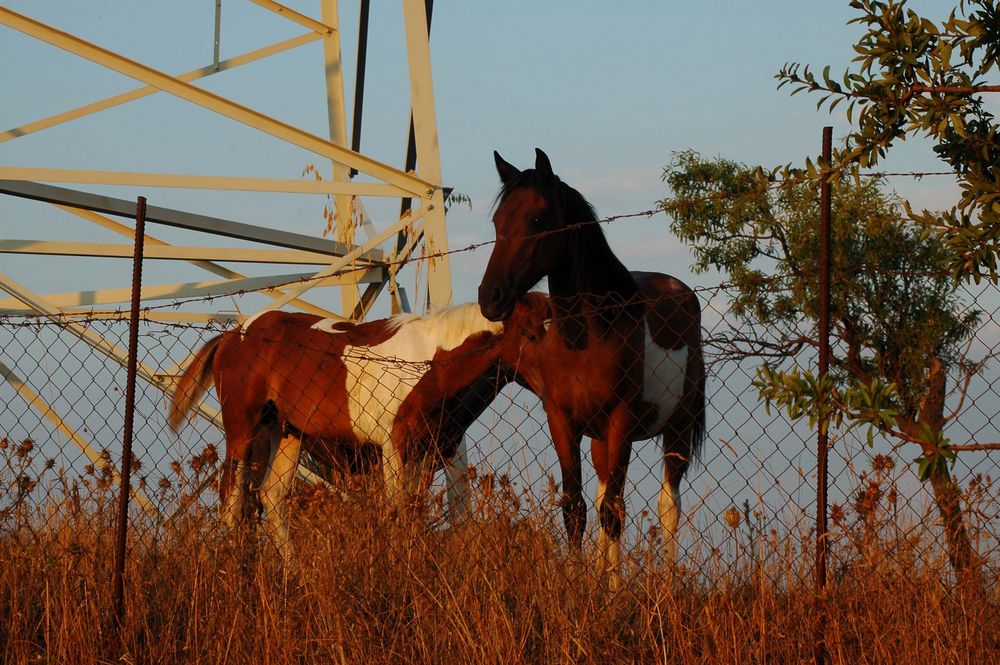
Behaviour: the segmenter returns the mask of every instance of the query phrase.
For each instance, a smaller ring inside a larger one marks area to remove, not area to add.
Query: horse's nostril
[[[501,289],[495,287],[490,294],[490,303],[495,304],[500,303],[503,298],[503,294]]]

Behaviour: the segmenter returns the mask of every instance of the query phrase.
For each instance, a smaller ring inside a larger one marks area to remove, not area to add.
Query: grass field
[[[261,531],[224,532],[210,508],[196,505],[166,526],[139,515],[130,537],[126,576],[126,616],[119,639],[111,617],[114,503],[109,474],[93,469],[76,480],[47,465],[34,476],[24,473],[31,451],[6,455],[5,507],[0,515],[0,651],[4,663],[794,663],[812,661],[818,599],[813,591],[811,533],[756,528],[749,512],[732,511],[724,517],[731,531],[729,547],[695,545],[687,550],[671,575],[657,558],[659,536],[653,528],[629,547],[625,588],[613,593],[591,574],[587,560],[567,552],[553,495],[539,500],[488,476],[475,480],[473,517],[457,528],[446,528],[435,503],[419,527],[406,527],[381,511],[377,490],[362,490],[346,503],[339,495],[308,489],[295,494],[293,514],[296,567],[285,572]],[[987,566],[984,587],[957,588],[940,547],[929,530],[893,522],[883,491],[873,498],[870,486],[852,505],[836,508],[827,597],[829,663],[1000,663],[1000,608],[995,561]],[[45,500],[16,500],[40,494]]]

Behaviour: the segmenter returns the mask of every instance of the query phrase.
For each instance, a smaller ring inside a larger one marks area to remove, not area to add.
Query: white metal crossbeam
[[[21,137],[111,108],[160,92],[158,88],[151,86],[145,86],[91,103],[51,116],[10,129],[0,133],[0,143]],[[320,35],[311,32],[224,60],[218,63],[196,69],[176,76],[180,80],[190,82],[238,67],[297,47],[320,39]]]
[[[420,209],[415,214],[406,216],[376,235],[363,245],[348,253],[314,275],[311,280],[300,285],[290,288],[286,295],[276,299],[260,311],[266,311],[279,308],[302,294],[314,285],[314,280],[319,280],[339,272],[352,262],[367,249],[377,247],[396,234],[404,228],[412,228],[412,224],[422,217],[426,210]]]
[[[0,6],[0,23],[164,91],[278,138],[399,187],[423,199],[430,198],[438,187],[433,183],[421,179],[283,122],[166,74],[6,8]]]
[[[236,191],[258,191],[328,195],[348,195],[390,197],[408,196],[406,191],[394,186],[381,183],[341,182],[326,180],[303,180],[236,177],[178,174],[125,172],[96,170],[0,166],[0,180],[14,180],[84,184],[96,184],[164,188],[202,189]]]
[[[150,205],[146,209],[146,221],[184,229],[198,231],[240,239],[337,256],[352,252],[358,248],[331,240],[203,215]],[[134,218],[136,203],[131,201],[43,184],[22,181],[0,180],[0,192],[22,197],[125,217]],[[371,249],[356,255],[359,260],[379,262],[384,261],[384,254],[381,250]]]
[[[296,250],[176,246],[175,245],[151,245],[144,248],[143,258],[154,260],[218,261],[276,264],[325,265],[331,260],[328,255]],[[127,244],[47,241],[24,239],[0,239],[0,253],[21,254],[77,256],[133,259],[134,246]]]
[[[73,215],[123,236],[134,239],[134,229],[123,224],[91,211],[60,205],[56,205],[60,209]],[[209,272],[230,279],[242,279],[245,275],[210,261],[202,260],[195,260],[190,263]],[[297,298],[290,301],[290,305],[304,311],[326,317],[336,317],[337,315],[312,303]],[[168,247],[168,244],[146,232],[144,241],[146,248],[157,247]],[[261,291],[263,295],[275,298],[284,295],[279,289]]]
[[[219,297],[295,284],[307,284],[311,286],[337,286],[347,283],[369,283],[384,280],[383,268],[362,268],[357,270],[318,276],[311,273],[298,273],[228,280],[212,280],[141,287],[141,301],[196,299]],[[41,296],[51,305],[57,308],[128,302],[131,297],[131,288],[111,288],[68,292]],[[20,298],[0,299],[0,308],[15,308]]]
[[[335,27],[311,18],[273,0],[250,0],[250,1],[291,21],[308,28],[318,34],[325,36],[329,36],[336,32]]]

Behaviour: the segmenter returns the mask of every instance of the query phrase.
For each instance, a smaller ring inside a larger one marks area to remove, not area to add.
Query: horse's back
[[[301,434],[345,440],[354,443],[345,408],[345,372],[341,358],[344,342],[339,335],[318,331],[311,328],[322,318],[312,314],[271,311],[254,317],[250,324],[226,333],[216,359],[216,383],[227,427],[239,421],[255,422],[259,419],[273,416],[281,425]]]
[[[679,279],[662,273],[634,271],[633,276],[647,305],[646,320],[646,346],[644,350],[644,400],[654,407],[654,413],[644,421],[644,434],[653,435],[659,433],[675,415],[679,406],[690,399],[691,391],[699,389],[700,376],[703,372],[703,363],[700,348],[701,329],[699,300],[692,289]]]
[[[646,324],[654,342],[665,350],[677,349],[683,346],[693,347],[700,345],[701,331],[701,308],[697,296],[692,289],[679,279],[666,274],[655,272],[633,271],[632,274],[647,305]]]

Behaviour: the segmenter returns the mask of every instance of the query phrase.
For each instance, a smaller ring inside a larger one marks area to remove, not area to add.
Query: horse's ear
[[[518,169],[503,159],[497,151],[494,151],[494,157],[497,170],[501,182],[505,184],[517,177],[521,173]]]
[[[536,158],[535,171],[544,179],[548,181],[554,180],[555,177],[548,157],[545,152],[538,148],[536,148]]]

